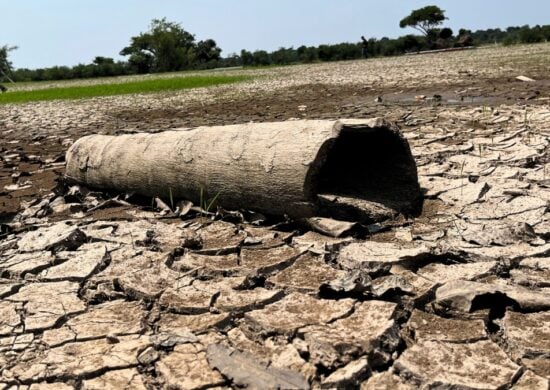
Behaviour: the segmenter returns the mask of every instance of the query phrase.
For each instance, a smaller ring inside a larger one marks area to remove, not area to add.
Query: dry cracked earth
[[[550,133],[550,44],[431,55],[271,69],[252,83],[195,92],[18,105],[0,107],[0,389],[220,389],[224,388],[497,389],[549,389],[550,374],[550,159],[548,150]],[[412,147],[424,196],[423,209],[415,216],[382,217],[366,225],[322,219],[294,221],[266,216],[246,210],[205,210],[184,200],[148,199],[67,185],[62,178],[65,149],[81,135],[97,132],[114,133],[234,122],[382,116],[397,123]],[[518,75],[530,76],[535,82],[516,81]]]

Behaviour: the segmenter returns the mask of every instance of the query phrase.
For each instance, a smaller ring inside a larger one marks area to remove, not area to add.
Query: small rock
[[[119,338],[115,335],[113,334],[109,334],[105,336],[106,340],[109,344],[116,344],[120,342]]]
[[[526,76],[521,75],[516,77],[516,80],[526,82],[534,82],[535,80]]]
[[[157,360],[159,359],[159,354],[153,347],[149,346],[144,351],[139,354],[137,358],[138,362],[142,365],[148,365],[153,363]]]

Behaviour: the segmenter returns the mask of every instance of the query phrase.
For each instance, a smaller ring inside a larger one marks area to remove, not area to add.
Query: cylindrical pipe
[[[219,204],[226,208],[245,208],[266,213],[299,217],[334,213],[321,205],[320,196],[326,194],[354,198],[369,202],[362,193],[376,191],[377,186],[382,185],[385,192],[392,177],[383,178],[373,165],[387,164],[379,168],[387,174],[398,176],[399,191],[408,193],[404,200],[414,202],[420,195],[416,173],[416,167],[407,143],[396,127],[380,118],[365,120],[340,120],[336,121],[306,120],[207,127],[150,134],[144,133],[117,136],[93,135],[81,138],[71,146],[67,153],[66,176],[71,180],[96,188],[106,188],[152,196],[183,198],[196,202],[216,196]],[[385,161],[375,161],[374,154]],[[386,158],[393,154],[391,161]]]

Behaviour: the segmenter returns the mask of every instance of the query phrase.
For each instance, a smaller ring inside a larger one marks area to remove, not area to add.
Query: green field
[[[252,78],[248,76],[209,75],[207,76],[192,76],[162,79],[143,80],[137,81],[117,83],[99,84],[84,86],[55,87],[45,89],[13,91],[9,91],[0,95],[0,104],[17,103],[22,103],[36,101],[65,100],[129,94],[163,92],[228,84],[245,81]]]

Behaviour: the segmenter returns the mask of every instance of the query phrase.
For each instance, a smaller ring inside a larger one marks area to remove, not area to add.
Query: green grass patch
[[[249,76],[237,76],[210,75],[206,76],[192,76],[145,80],[117,83],[98,84],[86,86],[77,86],[57,87],[44,89],[17,91],[9,91],[0,95],[0,104],[15,103],[22,103],[36,101],[46,101],[62,99],[67,100],[107,96],[143,93],[150,93],[188,89],[228,84],[245,81],[252,78]]]

